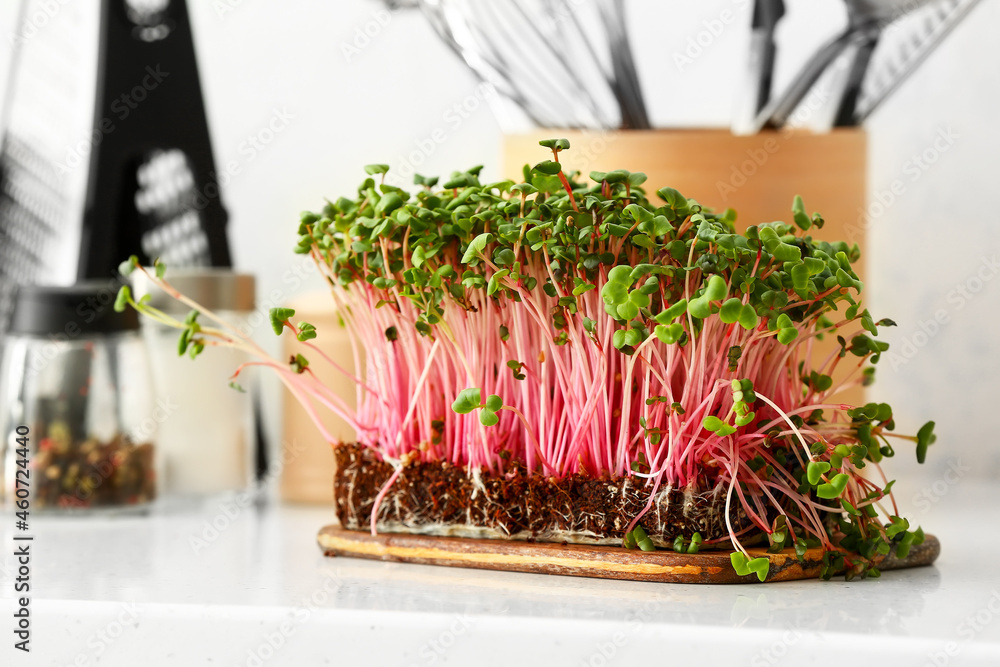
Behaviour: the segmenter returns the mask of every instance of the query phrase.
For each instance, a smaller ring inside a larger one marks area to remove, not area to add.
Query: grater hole
[[[149,258],[159,258],[169,264],[184,266],[210,266],[209,243],[201,225],[200,211],[205,205],[204,197],[197,192],[193,173],[185,154],[177,149],[151,152],[137,169],[138,187],[134,198],[136,209],[143,221],[144,232],[141,239],[142,250]]]
[[[166,38],[172,31],[173,23],[168,16],[168,10],[172,0],[124,0],[126,14],[128,18],[134,25],[132,32],[133,36],[144,42],[155,42]]]

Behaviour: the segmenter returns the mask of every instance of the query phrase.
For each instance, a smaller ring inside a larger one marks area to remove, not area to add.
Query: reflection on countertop
[[[952,643],[968,659],[1000,657],[1000,588],[991,555],[1000,545],[1000,535],[981,533],[984,516],[971,508],[989,506],[990,486],[969,481],[915,520],[942,540],[942,556],[934,567],[886,573],[878,580],[786,583],[724,586],[672,585],[444,568],[323,557],[314,540],[317,529],[333,520],[332,509],[216,501],[195,507],[158,509],[147,517],[34,517],[33,605],[44,627],[46,617],[53,628],[92,608],[96,617],[116,611],[113,603],[135,603],[152,616],[167,614],[172,623],[191,623],[210,628],[239,616],[255,627],[280,618],[309,617],[296,633],[301,643],[312,634],[335,633],[345,618],[365,619],[371,630],[447,626],[457,618],[480,621],[465,639],[484,638],[485,627],[511,627],[546,638],[573,637],[683,637],[726,636],[718,650],[740,656],[777,647],[787,654],[840,637],[887,652],[911,651],[915,665]],[[8,554],[4,563],[3,598],[13,596],[13,561]],[[981,537],[975,548],[962,545],[978,530]],[[624,643],[617,657],[628,653]]]

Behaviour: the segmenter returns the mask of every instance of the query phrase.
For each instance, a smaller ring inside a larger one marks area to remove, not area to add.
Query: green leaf
[[[758,326],[759,319],[754,309],[750,304],[746,304],[741,309],[738,319],[738,321],[741,327],[747,330],[752,330]]]
[[[693,318],[706,319],[711,313],[711,307],[709,299],[705,295],[695,298],[688,302],[687,310]]]
[[[564,138],[558,139],[548,139],[539,141],[539,145],[547,148],[554,149],[558,151],[565,150],[570,148],[570,141]]]
[[[480,256],[484,254],[485,247],[495,239],[491,233],[482,233],[472,240],[468,246],[461,260],[463,264],[468,264],[474,260],[478,260]]]
[[[810,484],[814,486],[818,484],[822,476],[831,469],[831,465],[829,462],[819,461],[809,461],[807,468],[807,478]]]
[[[792,279],[793,287],[796,291],[803,295],[806,293],[809,285],[809,272],[807,267],[803,262],[792,266],[790,273]]]
[[[796,246],[784,243],[779,243],[771,252],[775,259],[781,262],[797,262],[801,260],[801,250]]]
[[[494,253],[494,263],[500,266],[509,266],[513,264],[515,260],[515,258],[513,250],[509,248],[503,248]]]
[[[375,207],[375,212],[376,216],[382,216],[387,215],[404,205],[402,197],[397,192],[390,192],[383,196]]]
[[[178,356],[183,356],[187,350],[191,340],[192,330],[191,328],[187,328],[182,331],[178,341]]]
[[[369,175],[384,174],[388,172],[390,167],[386,164],[369,164],[364,167],[365,172]]]
[[[128,307],[128,303],[131,298],[130,287],[127,285],[122,285],[120,288],[113,306],[114,311],[119,312],[123,312]]]
[[[829,483],[825,483],[817,487],[817,496],[823,499],[834,499],[839,497],[844,491],[849,480],[849,476],[845,473],[840,473],[832,478]]]
[[[413,251],[411,258],[411,262],[416,268],[421,268],[426,261],[426,254],[423,246],[417,246]]]
[[[726,301],[722,306],[719,312],[719,316],[723,323],[729,324],[737,322],[741,315],[743,310],[743,304],[739,298],[733,297]]]
[[[495,394],[489,396],[486,401],[485,404],[488,409],[495,411],[499,411],[503,406],[503,402],[500,396]]]
[[[935,421],[928,421],[920,428],[917,434],[917,444],[916,453],[918,462],[922,464],[925,462],[928,447],[936,441],[936,436],[933,432],[935,425]]]
[[[674,323],[669,325],[657,325],[654,329],[654,333],[660,341],[668,345],[675,344],[681,337],[684,333],[683,325],[679,323]]]
[[[479,388],[467,388],[459,393],[452,405],[452,410],[459,414],[467,414],[471,412],[475,409],[481,407],[481,392]]]
[[[748,566],[749,570],[757,574],[759,581],[764,582],[766,579],[769,572],[770,560],[766,557],[758,557],[749,561]]]
[[[120,275],[127,277],[138,267],[139,261],[136,255],[132,255],[126,260],[120,263],[118,268]]]
[[[668,324],[687,311],[688,303],[686,299],[682,299],[663,311],[654,318],[659,324]]]
[[[893,538],[897,535],[909,529],[909,522],[904,518],[896,516],[891,516],[890,519],[891,523],[886,528],[886,534],[889,538]]]
[[[801,196],[796,195],[793,201],[792,209],[794,222],[803,230],[808,230],[812,225],[812,221],[806,213],[804,208],[804,204]]]
[[[741,552],[732,552],[730,555],[731,563],[738,576],[745,576],[750,574],[747,557]]]
[[[777,339],[781,344],[786,345],[790,343],[797,338],[798,330],[792,327],[787,328],[783,328],[778,331]]]
[[[284,327],[284,323],[294,316],[296,310],[289,308],[279,308],[271,308],[269,312],[269,317],[272,328],[276,335],[280,335]]]
[[[499,418],[495,411],[488,408],[483,408],[479,414],[480,423],[485,426],[494,426],[499,422]]]
[[[756,574],[761,582],[765,581],[766,577],[769,572],[770,560],[766,557],[760,557],[750,560],[741,552],[733,552],[730,556],[732,565],[736,573],[741,576],[749,575],[752,572]]]
[[[715,416],[710,416],[703,418],[703,427],[719,436],[723,437],[736,432],[736,428]]]
[[[165,277],[166,265],[160,259],[156,259],[154,263],[154,268],[156,277],[161,280]]]
[[[704,295],[710,301],[720,301],[726,298],[728,292],[728,288],[725,280],[720,275],[712,275],[709,280],[705,290]]]
[[[557,162],[546,160],[535,165],[533,170],[548,175],[555,175],[561,173],[561,165]]]
[[[640,307],[631,300],[617,306],[617,311],[619,318],[626,321],[634,318],[638,315]]]

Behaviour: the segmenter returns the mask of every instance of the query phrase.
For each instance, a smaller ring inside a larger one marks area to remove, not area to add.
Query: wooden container
[[[559,155],[566,168],[578,170],[586,177],[590,172],[623,169],[647,173],[647,195],[656,202],[655,190],[667,185],[715,210],[736,209],[738,228],[776,220],[791,222],[791,206],[794,195],[802,195],[808,213],[819,211],[826,221],[822,229],[809,232],[817,239],[858,243],[864,252],[863,212],[866,206],[866,136],[863,130],[848,127],[823,134],[793,131],[774,131],[748,136],[735,136],[727,130],[672,130],[593,132],[542,129],[532,134],[505,136],[503,150],[504,176],[521,180],[523,164],[534,164],[551,156],[537,144],[540,139],[565,137],[571,142],[571,149]],[[864,393],[858,386],[837,394],[840,401],[857,404],[864,403]],[[835,339],[818,344],[813,356],[824,359],[836,346]],[[842,363],[835,382],[850,368]],[[863,282],[864,278],[861,262],[856,268]]]
[[[330,447],[298,401],[286,388],[283,393],[284,411],[282,440],[284,449],[280,488],[281,498],[285,501],[331,505],[333,501],[334,460]],[[332,297],[326,292],[316,292],[298,298],[285,305],[296,310],[295,321],[308,321],[316,326],[319,336],[312,341],[347,371],[355,372],[348,331],[339,324]],[[301,353],[310,360],[310,368],[323,383],[334,391],[352,407],[356,405],[355,383],[334,369],[290,335],[282,336],[284,358]],[[324,408],[318,411],[326,428],[335,437],[351,443],[355,438],[355,433],[348,424]]]

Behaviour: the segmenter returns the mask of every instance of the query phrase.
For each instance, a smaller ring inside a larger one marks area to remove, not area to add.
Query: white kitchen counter
[[[592,665],[661,664],[776,665],[847,664],[863,658],[865,665],[1000,665],[1000,545],[995,510],[975,512],[996,497],[986,485],[966,481],[918,518],[927,531],[940,536],[944,549],[936,567],[882,574],[881,580],[784,583],[736,586],[669,585],[441,568],[323,557],[314,540],[317,529],[332,518],[332,509],[281,506],[226,513],[216,504],[200,511],[162,511],[150,517],[88,518],[32,518],[32,652],[30,659],[12,648],[12,517],[4,517],[4,573],[0,665],[400,665]],[[964,537],[991,528],[974,548],[963,544]],[[205,527],[214,519],[223,529],[217,533]]]

